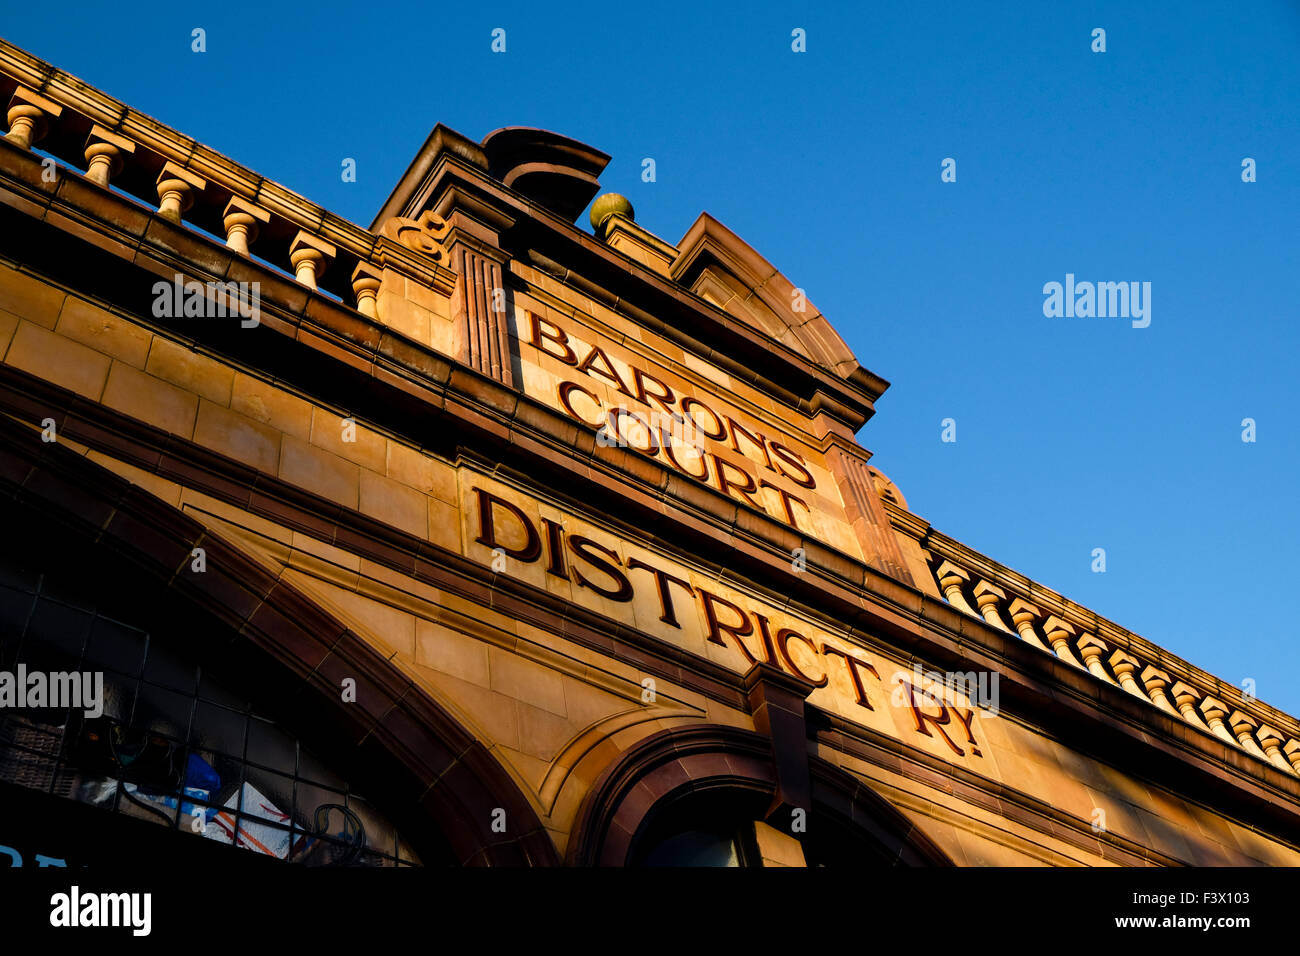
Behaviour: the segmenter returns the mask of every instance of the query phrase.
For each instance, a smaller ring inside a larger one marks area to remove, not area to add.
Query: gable
[[[701,214],[678,245],[680,251],[671,271],[672,279],[751,327],[778,340],[806,358],[848,380],[861,368],[849,347],[805,294],[760,254],[708,213]]]

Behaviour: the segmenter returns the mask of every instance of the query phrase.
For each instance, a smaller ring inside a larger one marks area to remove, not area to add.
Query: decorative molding
[[[1179,714],[1187,723],[1284,772],[1289,767],[1263,748],[1255,730],[1261,726],[1300,745],[1300,728],[1295,719],[1246,695],[1236,688],[1029,580],[1010,572],[970,549],[926,527],[917,543],[928,549],[932,576],[950,606],[1002,630],[1002,612],[1009,616],[1022,642],[1071,665],[1085,669],[1097,680],[1114,685],[1167,713]],[[917,526],[904,519],[911,517],[894,505],[885,504],[894,529],[915,535]],[[1225,721],[1232,709],[1235,719],[1230,730]]]
[[[910,586],[916,585],[904,558],[866,462],[866,452],[860,449],[856,452],[841,441],[832,441],[826,449],[826,464],[835,478],[844,503],[846,516],[863,550],[865,562],[876,569]]]
[[[566,857],[570,865],[624,866],[630,863],[636,840],[658,810],[687,794],[724,786],[765,796],[777,793],[778,779],[768,741],[758,734],[733,727],[705,723],[664,730],[634,744],[604,770],[587,795],[575,821]],[[815,756],[807,757],[811,782],[808,811],[814,826],[817,813],[828,814],[890,855],[896,864],[911,866],[953,866],[947,855],[908,818],[855,777]]]
[[[415,219],[398,216],[391,217],[377,230],[380,235],[416,252],[427,256],[435,261],[445,265],[447,261],[447,255],[444,246],[448,232],[448,223],[441,217],[432,212],[426,211]]]

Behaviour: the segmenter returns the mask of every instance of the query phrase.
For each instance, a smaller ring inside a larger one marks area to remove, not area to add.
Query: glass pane
[[[0,567],[0,587],[34,593],[38,587],[39,575],[36,571],[8,562],[1,562]]]
[[[136,681],[129,682],[110,672],[104,674],[103,697],[103,714],[120,722],[129,721],[134,706],[136,695]]]
[[[243,712],[249,711],[247,700],[228,686],[223,683],[207,669],[201,669],[199,689],[199,697],[204,700],[220,704],[226,707]]]
[[[127,675],[138,676],[145,659],[146,649],[146,633],[100,616],[95,620],[92,627],[86,654],[87,666],[98,666],[112,669]]]
[[[299,749],[299,774],[301,778],[340,791],[344,791],[348,789],[346,781],[329,769],[327,765],[315,757],[311,752],[304,748]]]
[[[27,629],[27,638],[24,654],[32,654],[38,641],[45,648],[59,651],[68,658],[68,666],[75,667],[81,659],[93,617],[84,611],[43,599],[38,602]]]
[[[193,696],[197,686],[197,668],[192,664],[183,663],[165,648],[160,647],[155,640],[149,651],[144,673],[144,679],[164,687]]]
[[[368,850],[392,857],[396,850],[396,836],[394,828],[366,801],[354,795],[349,795],[348,808],[356,814],[363,829],[365,840],[364,845]]]
[[[705,831],[694,830],[681,833],[664,840],[647,855],[643,865],[648,866],[718,867],[737,867],[741,866],[736,840],[732,837]]]
[[[193,732],[190,739],[201,750],[219,752],[226,755],[242,758],[244,752],[247,716],[217,705],[200,700],[196,706]]]
[[[296,769],[297,757],[297,748],[294,739],[273,724],[257,718],[251,718],[249,722],[249,732],[247,758],[249,762],[266,766],[291,775]]]
[[[187,738],[194,701],[192,696],[182,694],[150,684],[146,683],[140,685],[137,703],[132,721],[134,726],[151,730],[175,740],[183,741]]]

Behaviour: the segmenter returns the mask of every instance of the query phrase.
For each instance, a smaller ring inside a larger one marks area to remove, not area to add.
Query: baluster
[[[1083,634],[1078,642],[1080,653],[1088,670],[1098,678],[1114,685],[1116,681],[1110,676],[1101,660],[1102,655],[1110,649],[1107,643],[1094,635],[1090,634]]]
[[[63,107],[24,86],[19,86],[11,97],[7,113],[9,129],[5,139],[27,150],[46,135],[52,120],[58,119],[62,113]]]
[[[1058,658],[1082,669],[1083,665],[1075,657],[1070,647],[1069,640],[1076,635],[1075,628],[1055,615],[1051,615],[1044,621],[1042,628],[1048,642],[1055,652]]]
[[[319,278],[336,255],[336,247],[331,243],[300,230],[291,242],[290,249],[290,259],[295,271],[297,281],[316,291]]]
[[[1199,709],[1211,731],[1221,738],[1234,745],[1238,744],[1223,722],[1228,712],[1224,704],[1215,698],[1207,695],[1199,704]]]
[[[961,588],[969,579],[969,574],[959,567],[946,560],[935,570],[936,580],[951,605],[975,617],[975,612],[964,599]]]
[[[1291,765],[1295,774],[1300,775],[1300,741],[1291,738],[1286,744],[1283,749],[1284,755]]]
[[[1170,685],[1171,677],[1166,673],[1149,664],[1141,673],[1140,678],[1151,700],[1159,707],[1172,714],[1178,713],[1166,693],[1166,688]]]
[[[92,126],[84,150],[84,154],[87,164],[87,178],[105,188],[109,187],[111,178],[121,171],[124,163],[123,154],[134,154],[136,143],[97,124]]]
[[[231,197],[222,214],[227,246],[236,252],[246,256],[251,255],[250,246],[258,237],[261,226],[269,223],[270,213],[262,208],[237,197]]]
[[[357,265],[352,274],[352,287],[356,300],[357,310],[371,319],[377,319],[377,295],[382,283],[382,272],[367,263],[362,262]]]
[[[1045,651],[1049,651],[1048,647],[1038,636],[1033,627],[1033,621],[1042,618],[1042,613],[1038,607],[1021,598],[1017,597],[1008,609],[1014,626],[1024,641]]]
[[[178,225],[182,220],[182,214],[193,206],[197,193],[206,189],[206,180],[168,160],[164,165],[157,179],[157,190],[160,203],[158,212],[161,216]]]
[[[1242,711],[1238,710],[1231,713],[1226,720],[1227,724],[1243,749],[1262,759],[1267,759],[1264,752],[1254,740],[1253,732],[1258,726],[1258,722]]]
[[[1200,693],[1190,686],[1179,680],[1171,687],[1170,692],[1180,714],[1190,723],[1203,729],[1209,729],[1196,710],[1195,704],[1200,698]]]
[[[974,587],[974,595],[979,612],[989,624],[1011,634],[1011,629],[1004,623],[998,609],[999,605],[1006,602],[1008,596],[1002,589],[982,579]]]
[[[1263,725],[1258,730],[1256,736],[1268,760],[1284,771],[1294,772],[1282,752],[1281,747],[1283,739],[1280,733],[1269,725]]]
[[[1117,649],[1108,660],[1111,669],[1118,679],[1121,687],[1144,700],[1149,700],[1148,696],[1134,678],[1134,673],[1140,664],[1139,660],[1121,649]]]

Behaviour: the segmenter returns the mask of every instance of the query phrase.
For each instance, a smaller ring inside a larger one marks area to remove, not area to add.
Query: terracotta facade
[[[0,145],[0,493],[13,515],[107,561],[119,591],[164,594],[235,650],[261,695],[339,763],[376,776],[366,789],[395,824],[466,864],[628,865],[692,829],[735,830],[758,865],[871,862],[887,865],[1295,865],[1300,862],[1300,722],[928,526],[854,439],[889,383],[863,367],[805,295],[741,239],[704,213],[675,246],[645,230],[619,196],[597,202],[593,234],[576,220],[596,194],[605,154],[552,132],[506,128],[477,143],[439,125],[368,229],[351,224],[10,45],[0,43],[0,96],[9,107],[10,134]],[[160,296],[177,282],[199,302],[195,315],[159,315]],[[221,309],[256,287],[257,312]]]

